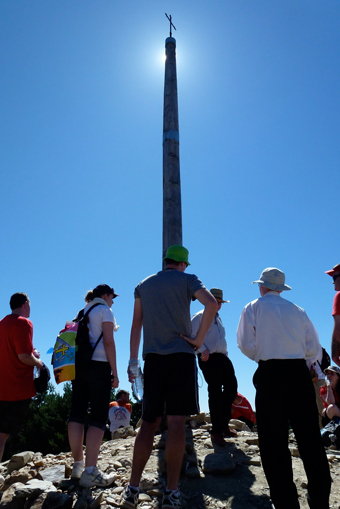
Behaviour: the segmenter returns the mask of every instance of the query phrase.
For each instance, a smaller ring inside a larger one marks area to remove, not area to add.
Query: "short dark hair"
[[[27,294],[26,294],[22,292],[18,292],[18,293],[13,294],[10,299],[10,307],[12,311],[16,309],[20,308],[26,303],[24,302],[29,302],[29,298],[28,298]]]
[[[125,394],[129,396],[129,392],[124,390],[121,390],[117,393],[116,398],[117,400],[123,395],[121,394]]]
[[[170,265],[169,264],[176,266],[178,266],[183,262],[180,262],[173,260],[169,258],[165,258],[164,260],[166,265]]]

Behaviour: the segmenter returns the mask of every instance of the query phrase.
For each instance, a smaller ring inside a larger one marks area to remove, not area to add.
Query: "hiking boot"
[[[163,509],[180,508],[182,507],[181,502],[181,496],[179,490],[175,492],[168,490],[164,492],[162,504],[161,508]]]
[[[134,489],[129,486],[127,486],[126,490],[123,495],[122,498],[122,502],[120,506],[120,508],[125,509],[136,509],[138,504],[139,492],[140,491]]]
[[[218,433],[214,434],[211,434],[211,438],[212,442],[221,447],[225,447],[226,445],[226,443],[223,437],[222,433]]]
[[[72,470],[71,477],[71,479],[78,480],[80,479],[84,470],[84,464],[74,463]]]
[[[110,475],[104,474],[96,466],[91,474],[88,474],[85,469],[80,478],[79,485],[83,487],[95,487],[93,486],[101,487],[105,487],[110,486],[113,482],[115,478],[114,474]]]

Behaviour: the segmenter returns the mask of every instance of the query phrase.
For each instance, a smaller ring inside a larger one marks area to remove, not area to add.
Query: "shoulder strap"
[[[100,303],[96,303],[87,310],[85,314],[84,311],[84,309],[82,309],[78,312],[77,317],[72,321],[74,322],[78,322],[83,318],[87,317],[92,309],[99,305],[103,305]]]
[[[84,315],[84,317],[88,316],[88,315],[92,309],[99,305],[104,305],[101,303],[97,303],[90,307]],[[94,349],[93,347],[93,352],[94,352],[102,337],[103,337],[103,333],[102,331],[98,339],[95,344]]]
[[[76,319],[72,321],[79,321],[83,318],[85,318],[88,316],[92,309],[99,305],[104,305],[101,303],[96,303],[87,310],[85,314],[84,311],[84,309],[80,310],[78,314]],[[94,352],[98,344],[102,338],[103,336],[103,332],[102,332],[99,337],[95,344],[93,351]]]
[[[103,332],[102,332],[97,341],[93,349],[93,353],[94,352],[98,344],[103,336]]]
[[[104,305],[101,303],[97,303],[95,304],[89,308],[83,316],[86,317],[87,317],[91,310],[95,308],[95,307],[99,305]]]

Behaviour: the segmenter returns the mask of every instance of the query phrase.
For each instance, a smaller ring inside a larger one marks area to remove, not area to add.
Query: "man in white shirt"
[[[212,425],[211,436],[212,441],[223,448],[226,444],[224,437],[235,437],[237,433],[230,429],[228,424],[231,417],[231,407],[237,393],[237,382],[234,370],[233,365],[228,356],[227,347],[227,343],[225,337],[225,331],[219,312],[223,303],[227,303],[228,301],[223,300],[223,293],[222,289],[216,288],[211,288],[210,292],[216,299],[218,306],[214,319],[205,337],[202,347],[195,352],[198,354],[198,361],[208,387],[210,416]],[[192,336],[195,337],[200,326],[204,310],[201,310],[192,317]]]
[[[317,409],[312,381],[306,362],[314,363],[319,357],[321,348],[316,330],[304,310],[281,297],[281,291],[292,290],[285,282],[285,274],[277,268],[267,268],[262,273],[259,280],[252,282],[259,284],[261,297],[247,304],[242,312],[237,332],[238,346],[245,355],[259,364],[253,379],[256,390],[256,413],[260,450],[263,468],[269,485],[271,496],[275,509],[296,509],[300,507],[296,488],[293,479],[291,455],[288,446],[288,424],[293,428],[308,480],[308,502],[311,509],[328,509],[331,481],[328,463],[319,430]]]

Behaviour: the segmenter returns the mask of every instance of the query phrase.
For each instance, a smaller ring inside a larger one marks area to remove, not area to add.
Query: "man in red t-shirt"
[[[238,393],[234,400],[232,405],[231,412],[231,418],[240,420],[246,423],[250,429],[252,429],[256,421],[255,415],[251,406],[248,400],[247,400],[242,394]]]
[[[334,318],[334,326],[332,336],[331,351],[331,355],[334,362],[340,367],[340,263],[325,273],[329,275],[333,278],[334,290],[337,292],[334,298],[332,315]]]
[[[1,461],[6,441],[11,433],[17,433],[27,413],[31,398],[36,395],[33,379],[33,370],[34,366],[40,369],[44,366],[42,361],[35,356],[32,342],[33,328],[31,321],[27,319],[30,315],[30,301],[26,293],[15,293],[10,300],[11,314],[4,317],[0,322],[0,461]]]

